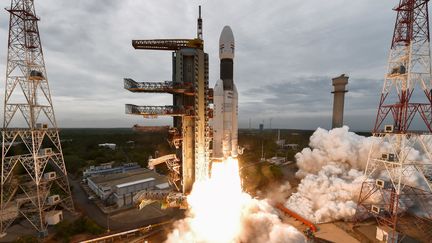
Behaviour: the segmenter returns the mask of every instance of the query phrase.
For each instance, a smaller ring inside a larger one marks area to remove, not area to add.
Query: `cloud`
[[[385,68],[386,58],[393,27],[394,15],[391,3],[370,0],[347,4],[341,0],[324,3],[320,1],[292,1],[276,0],[271,3],[242,0],[233,2],[226,0],[216,1],[188,0],[172,1],[97,0],[89,1],[44,0],[36,2],[36,8],[41,20],[39,24],[50,84],[59,123],[61,127],[104,126],[108,127],[131,126],[131,121],[145,123],[149,122],[126,116],[123,110],[124,103],[163,105],[172,102],[168,95],[153,96],[132,94],[123,90],[122,77],[128,77],[144,81],[170,80],[171,76],[170,52],[136,51],[131,46],[131,39],[168,38],[194,38],[196,29],[197,5],[203,5],[205,49],[210,55],[210,86],[214,85],[219,76],[218,43],[219,35],[224,25],[231,25],[236,41],[235,80],[240,94],[240,126],[247,127],[249,117],[259,120],[274,117],[274,123],[281,127],[313,129],[320,125],[326,127],[331,111],[330,78],[346,72],[351,78],[347,100],[346,120],[351,127],[368,130],[371,126],[364,121],[374,116],[379,89]],[[0,70],[5,70],[7,32],[9,17],[5,10],[0,16]],[[365,120],[357,123],[358,110]],[[303,117],[314,117],[314,122],[303,121]],[[73,106],[74,113],[65,112]],[[277,111],[279,116],[273,115]]]

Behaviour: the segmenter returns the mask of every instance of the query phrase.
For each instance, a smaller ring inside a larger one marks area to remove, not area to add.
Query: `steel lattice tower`
[[[431,151],[432,139],[429,133],[432,132],[432,96],[430,43],[428,5],[429,0],[400,0],[399,4],[395,9],[397,15],[388,62],[388,69],[385,78],[373,133],[378,139],[371,149],[365,171],[366,180],[362,185],[355,220],[361,220],[372,215],[376,218],[379,226],[383,229],[387,229],[390,242],[397,242],[401,240],[406,229],[417,226],[428,237],[432,240],[432,230],[426,227],[432,225],[432,160]],[[417,114],[426,126],[427,134],[411,131],[410,126]],[[413,204],[423,213],[410,215],[411,220],[407,221],[401,216],[409,212]],[[422,92],[418,95],[413,97],[415,87],[419,87]],[[418,99],[424,98],[423,103],[413,102],[414,97]],[[415,184],[409,181],[414,178],[420,178]],[[416,156],[415,149],[425,156]],[[376,181],[371,178],[381,178]]]
[[[150,168],[162,163],[166,164],[170,172],[170,183],[174,190],[143,190],[134,196],[134,202],[140,202],[140,208],[154,201],[161,201],[168,207],[174,207],[187,208],[186,197],[191,191],[194,182],[207,179],[210,173],[210,148],[211,138],[209,122],[211,111],[209,105],[213,98],[213,93],[208,84],[208,54],[204,52],[204,41],[202,37],[202,28],[201,7],[199,7],[199,15],[197,21],[197,38],[191,39],[167,39],[133,40],[131,45],[137,50],[157,50],[172,51],[173,81],[157,82],[137,82],[128,78],[124,79],[124,88],[132,92],[151,93],[169,93],[173,95],[173,105],[165,106],[139,106],[130,104],[126,104],[126,113],[150,118],[161,116],[173,116],[173,125],[169,131],[169,143],[175,149],[175,153],[150,160],[149,164]]]
[[[5,234],[7,229],[16,218],[23,216],[36,228],[39,233],[46,234],[47,224],[45,218],[47,212],[60,208],[73,211],[74,207],[70,190],[57,126],[52,103],[45,66],[38,26],[39,19],[36,14],[33,0],[11,0],[11,5],[8,11],[10,15],[7,65],[4,104],[4,115],[2,135],[2,159],[0,213],[0,233]]]

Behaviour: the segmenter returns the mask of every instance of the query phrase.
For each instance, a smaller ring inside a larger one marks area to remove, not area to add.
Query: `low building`
[[[286,158],[284,157],[273,157],[269,159],[268,162],[276,165],[280,165],[286,162]]]
[[[131,140],[127,141],[126,140],[126,144],[131,147],[134,147],[135,145],[135,141]]]
[[[105,163],[95,166],[91,166],[83,171],[83,178],[86,178],[91,176],[100,175],[114,174],[118,173],[122,173],[133,170],[141,168],[137,163],[126,163],[121,166],[113,167],[113,162],[108,162],[110,163]]]
[[[87,184],[98,196],[101,199],[108,202],[115,203],[118,207],[131,206],[133,205],[133,198],[137,192],[144,190],[149,190],[156,189],[161,190],[170,188],[166,177],[148,169],[141,168],[122,173],[94,176],[87,178]]]
[[[283,147],[287,149],[298,150],[299,146],[298,144],[284,144]]]
[[[278,147],[284,147],[285,143],[285,139],[279,139],[275,141],[277,142],[276,143]]]
[[[114,150],[116,149],[116,144],[112,143],[105,143],[103,144],[98,144],[99,147],[103,147],[108,148]]]

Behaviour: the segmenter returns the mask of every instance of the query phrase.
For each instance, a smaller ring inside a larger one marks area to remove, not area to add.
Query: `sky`
[[[128,77],[140,81],[162,81],[171,79],[171,52],[134,50],[131,45],[131,39],[180,38],[194,38],[196,34],[196,20],[198,13],[198,5],[202,5],[204,28],[205,51],[210,55],[210,86],[214,86],[219,76],[218,41],[223,26],[230,25],[234,33],[236,45],[234,78],[239,94],[239,128],[255,127],[264,121],[265,126],[275,128],[306,129],[327,128],[331,127],[332,99],[331,79],[344,73],[350,77],[345,106],[345,124],[356,130],[371,130],[374,122],[395,20],[395,13],[392,9],[397,1],[381,1],[371,0],[353,1],[339,0],[326,1],[318,0],[275,0],[271,1],[229,0],[145,0],[35,0],[37,14],[41,19],[39,25],[46,65],[57,121],[60,127],[130,127],[135,124],[146,125],[171,124],[171,118],[149,119],[125,114],[124,105],[128,103],[140,105],[170,105],[171,97],[166,94],[135,94],[123,89],[123,78]],[[3,9],[0,13],[0,70],[3,76],[5,71],[9,14]],[[7,2],[3,0],[3,7],[7,7]]]

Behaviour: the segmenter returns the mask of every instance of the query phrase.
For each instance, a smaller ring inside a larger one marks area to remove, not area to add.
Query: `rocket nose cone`
[[[220,59],[228,58],[230,59],[234,59],[235,42],[233,33],[230,27],[229,26],[225,26],[222,31],[220,36],[219,43],[220,49],[219,47],[220,52],[219,53]]]
[[[224,26],[224,27],[221,33],[219,43],[230,42],[234,43],[234,36],[231,28],[229,27],[231,26]]]

